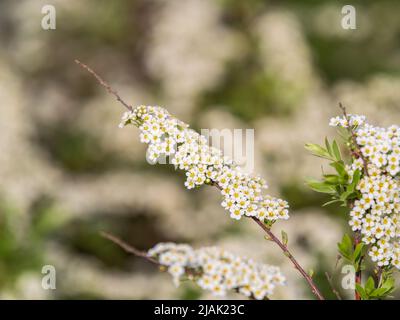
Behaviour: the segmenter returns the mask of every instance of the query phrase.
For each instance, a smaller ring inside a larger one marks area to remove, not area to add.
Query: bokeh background
[[[277,233],[283,228],[289,234],[289,245],[305,268],[314,270],[314,277],[326,295],[333,299],[324,272],[328,271],[344,297],[352,294],[340,289],[340,265],[336,268],[336,244],[347,229],[346,212],[334,206],[321,208],[325,198],[308,190],[304,185],[304,177],[320,175],[322,162],[310,156],[303,148],[305,142],[322,142],[325,136],[332,137],[335,132],[327,126],[329,117],[338,114],[338,102],[344,103],[352,113],[365,113],[373,123],[383,125],[400,124],[400,1],[364,1],[270,0],[124,0],[110,1],[0,0],[0,299],[155,298],[211,298],[187,282],[176,290],[169,276],[146,262],[126,254],[119,248],[98,236],[101,230],[109,231],[141,249],[146,249],[161,241],[187,242],[196,246],[217,245],[263,262],[279,265],[288,277],[288,287],[274,294],[275,299],[311,298],[308,288],[287,260],[250,221],[235,222],[219,207],[219,194],[209,187],[190,192],[184,189],[182,177],[166,166],[153,167],[145,162],[145,147],[139,143],[137,128],[128,127],[123,130],[116,128],[123,108],[72,61],[77,58],[91,66],[118,90],[122,96],[133,104],[161,105],[195,128],[255,128],[255,147],[256,171],[268,180],[271,194],[287,199],[291,206],[291,219],[275,226]],[[357,11],[357,30],[344,30],[341,26],[341,9],[344,4],[353,4]],[[41,9],[44,4],[54,4],[57,14],[57,30],[43,30]],[[49,264],[55,266],[57,273],[57,290],[43,290],[41,268]]]

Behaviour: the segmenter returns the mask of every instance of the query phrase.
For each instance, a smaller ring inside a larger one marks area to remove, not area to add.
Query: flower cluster
[[[187,179],[184,186],[190,189],[206,184],[217,186],[223,196],[222,206],[229,211],[231,217],[238,220],[243,216],[256,217],[262,221],[267,220],[288,219],[288,205],[286,201],[263,194],[261,190],[267,188],[265,181],[259,177],[254,177],[245,173],[227,157],[223,156],[222,151],[208,145],[207,139],[193,130],[186,124],[173,117],[162,107],[140,106],[127,112],[123,115],[120,127],[130,124],[136,125],[141,131],[140,138],[142,143],[148,143],[148,159],[154,163],[168,157],[176,168],[186,171]]]
[[[204,290],[210,290],[213,294],[218,296],[225,295],[228,290],[233,290],[252,298],[260,300],[265,299],[273,293],[274,288],[278,285],[285,285],[285,279],[278,267],[270,266],[257,263],[250,259],[241,258],[231,253],[216,247],[206,247],[195,250],[190,246],[185,244],[165,243],[160,243],[148,251],[148,256],[156,259],[163,266],[167,267],[169,272],[172,276],[176,285],[186,276],[194,281]]]
[[[371,245],[369,253],[372,260],[380,266],[394,266],[400,270],[400,224],[399,220],[400,206],[399,176],[400,166],[400,127],[392,126],[387,129],[373,126],[365,122],[365,116],[350,115],[348,119],[338,117],[332,119],[330,125],[339,126],[352,129],[357,147],[361,151],[361,156],[354,160],[351,166],[348,166],[348,172],[351,176],[357,169],[364,174],[356,187],[362,196],[355,201],[350,214],[351,218],[349,223],[353,231],[361,232],[363,243]],[[366,166],[366,173],[363,166]]]

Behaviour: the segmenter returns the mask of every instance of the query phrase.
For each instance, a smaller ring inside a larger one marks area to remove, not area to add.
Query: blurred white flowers
[[[179,105],[180,107],[172,110],[181,114],[190,114],[195,105],[194,101],[202,92],[213,87],[219,82],[225,71],[225,64],[236,57],[240,52],[241,42],[236,33],[221,22],[222,13],[218,4],[209,0],[173,0],[165,1],[158,1],[160,9],[153,21],[151,28],[146,57],[146,65],[151,75],[161,81],[161,85],[170,105],[174,106]]]
[[[280,272],[279,268],[272,266],[257,263],[250,259],[242,258],[224,250],[214,247],[204,247],[197,250],[186,244],[164,243],[160,243],[148,251],[148,256],[156,258],[161,265],[168,267],[168,271],[172,276],[175,284],[178,285],[185,275],[190,279],[195,281],[202,289],[211,291],[215,296],[224,296],[228,290],[234,290],[248,297],[260,300],[267,298],[273,291],[275,287],[285,284],[285,278]]]

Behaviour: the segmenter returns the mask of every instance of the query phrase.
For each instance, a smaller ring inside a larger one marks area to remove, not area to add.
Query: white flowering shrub
[[[208,146],[207,139],[193,130],[185,123],[173,117],[164,109],[160,107],[144,106],[139,106],[132,110],[124,113],[120,127],[130,124],[137,126],[141,131],[140,136],[141,142],[148,144],[148,159],[153,162],[157,162],[162,157],[170,157],[172,163],[175,167],[186,171],[187,179],[184,186],[190,189],[206,184],[218,186],[223,197],[222,205],[230,214],[231,218],[238,220],[243,216],[255,217],[262,221],[266,220],[289,219],[287,202],[262,193],[262,190],[267,188],[266,182],[259,177],[253,177],[243,172],[228,157],[224,157],[221,150]]]
[[[349,208],[349,225],[354,233],[353,237],[345,235],[339,246],[339,250],[343,258],[353,263],[357,272],[356,281],[356,299],[383,298],[394,290],[393,270],[400,269],[400,225],[399,221],[400,205],[399,173],[400,169],[400,128],[394,125],[387,128],[376,127],[366,122],[365,116],[347,114],[343,106],[344,116],[332,118],[329,122],[331,126],[338,127],[350,157],[348,161],[343,160],[336,140],[331,144],[326,140],[325,147],[313,144],[307,144],[306,148],[316,155],[329,160],[331,166],[336,170],[335,174],[324,174],[322,181],[308,180],[309,186],[316,191],[332,195],[332,200],[328,203],[339,202]],[[364,288],[361,283],[361,273],[364,268],[363,261],[367,253],[375,265],[375,279],[370,276]]]
[[[285,284],[285,278],[277,267],[257,263],[250,259],[242,258],[235,255],[229,252],[216,247],[206,247],[198,249],[194,249],[190,246],[185,244],[165,243],[159,243],[147,252],[148,256],[156,259],[161,266],[165,266],[173,278],[174,283],[178,286],[180,282],[186,278],[194,281],[200,288],[210,291],[217,296],[224,296],[228,290],[232,290],[251,298],[259,300],[266,299],[273,291],[276,286]]]
[[[308,184],[313,190],[328,194],[333,198],[325,204],[339,203],[349,208],[349,224],[354,234],[350,236],[346,234],[338,245],[340,255],[354,266],[355,299],[381,299],[390,295],[395,289],[392,273],[400,267],[399,183],[400,163],[400,128],[394,125],[387,129],[372,126],[365,122],[365,117],[347,114],[345,108],[341,106],[344,116],[331,119],[330,125],[338,127],[349,157],[343,158],[337,141],[329,142],[326,138],[324,147],[316,144],[306,144],[306,148],[315,155],[328,160],[335,173],[323,174],[323,181],[309,179]],[[208,145],[207,139],[193,130],[185,123],[172,116],[163,108],[143,105],[133,108],[121,99],[117,92],[87,66],[76,60],[76,62],[94,76],[128,111],[124,113],[120,126],[133,125],[139,128],[141,142],[148,144],[148,160],[152,163],[169,161],[177,169],[184,170],[187,178],[185,184],[189,190],[204,185],[214,186],[221,191],[222,205],[230,214],[231,219],[239,220],[244,217],[255,221],[266,234],[266,238],[275,243],[290,260],[295,268],[307,282],[313,294],[320,300],[325,299],[312,279],[312,273],[307,273],[288,249],[288,235],[282,230],[282,240],[271,231],[276,220],[289,218],[287,202],[261,192],[267,187],[264,179],[244,173],[230,158],[223,155],[222,151]],[[237,257],[230,253],[214,247],[195,250],[186,244],[160,243],[145,253],[127,245],[117,238],[107,235],[110,239],[127,251],[166,268],[177,285],[185,276],[196,282],[200,287],[221,296],[231,289],[255,299],[267,299],[277,285],[284,284],[285,278],[276,267],[258,264],[250,260]],[[362,273],[365,269],[365,259],[368,255],[375,264],[374,274],[362,285]],[[340,298],[338,292],[332,287],[333,292]]]
[[[267,188],[266,182],[258,176],[254,177],[242,172],[238,166],[229,158],[223,155],[221,150],[208,146],[207,139],[193,130],[189,129],[188,125],[172,116],[164,109],[160,107],[146,106],[141,105],[134,109],[128,106],[128,111],[123,114],[120,127],[132,124],[140,129],[140,138],[142,142],[148,144],[148,158],[153,164],[168,157],[176,169],[186,170],[187,179],[184,185],[189,189],[199,187],[204,184],[217,187],[223,196],[222,205],[230,213],[230,217],[239,221],[243,216],[251,218],[259,224],[268,235],[268,239],[276,243],[284,253],[292,262],[296,268],[307,281],[312,291],[319,299],[324,299],[314,283],[311,276],[303,269],[287,248],[287,234],[282,230],[282,242],[272,233],[271,228],[275,221],[279,219],[288,219],[288,205],[286,201],[262,193],[262,189]],[[252,290],[248,291],[248,285],[239,287],[239,292],[246,293],[257,299],[269,294],[265,284],[260,288],[258,283],[249,284]],[[237,280],[243,276],[240,270],[238,274],[232,274],[232,278]],[[178,274],[183,272],[182,267],[174,266],[173,270]],[[226,291],[226,283],[217,287],[219,291]],[[174,278],[176,282],[180,278]]]

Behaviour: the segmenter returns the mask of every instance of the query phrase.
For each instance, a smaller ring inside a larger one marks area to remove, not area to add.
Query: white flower
[[[349,221],[349,225],[351,226],[353,231],[361,230],[362,226],[362,222],[360,220],[356,219],[353,218],[353,219]]]

